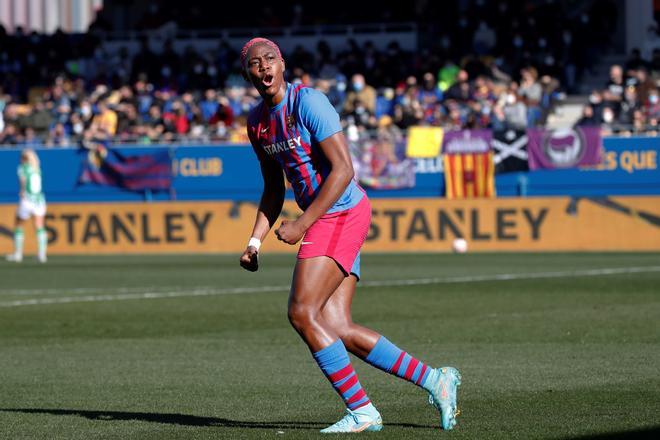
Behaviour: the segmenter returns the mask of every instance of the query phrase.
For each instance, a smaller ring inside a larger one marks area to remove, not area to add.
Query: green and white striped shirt
[[[28,164],[20,164],[17,172],[20,180],[25,181],[25,188],[24,197],[35,204],[40,204],[45,203],[45,197],[42,190],[42,181],[41,172],[39,169],[35,168]]]

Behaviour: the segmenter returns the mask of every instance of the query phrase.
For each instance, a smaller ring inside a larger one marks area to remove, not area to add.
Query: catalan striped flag
[[[446,192],[447,199],[455,199],[481,197],[495,197],[493,152],[486,153],[477,153],[445,154],[443,159],[444,165]]]
[[[445,133],[443,145],[443,158],[446,188],[446,197],[450,199],[481,197],[495,197],[494,170],[494,162],[491,148],[492,134],[491,130],[460,130]]]

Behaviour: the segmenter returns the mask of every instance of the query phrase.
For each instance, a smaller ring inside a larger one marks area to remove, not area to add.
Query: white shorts
[[[42,217],[40,216],[45,216],[46,210],[46,203],[34,203],[33,201],[26,199],[21,199],[17,211],[17,217],[22,220],[26,220],[33,216]]]

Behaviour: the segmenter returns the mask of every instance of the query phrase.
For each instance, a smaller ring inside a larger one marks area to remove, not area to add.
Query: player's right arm
[[[283,171],[280,165],[272,158],[260,158],[260,163],[261,171],[264,183],[264,187],[257,212],[256,218],[251,237],[256,239],[262,242],[275,223],[281,212],[284,200],[285,192],[284,178]],[[258,251],[257,247],[248,245],[240,259],[240,265],[247,270],[252,271],[258,270]]]

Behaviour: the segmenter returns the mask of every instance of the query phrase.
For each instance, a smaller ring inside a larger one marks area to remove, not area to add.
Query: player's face
[[[267,44],[257,44],[248,51],[246,60],[245,73],[248,79],[255,87],[262,97],[273,97],[280,91],[284,83],[283,73],[285,68],[283,60],[278,56],[276,51]]]

